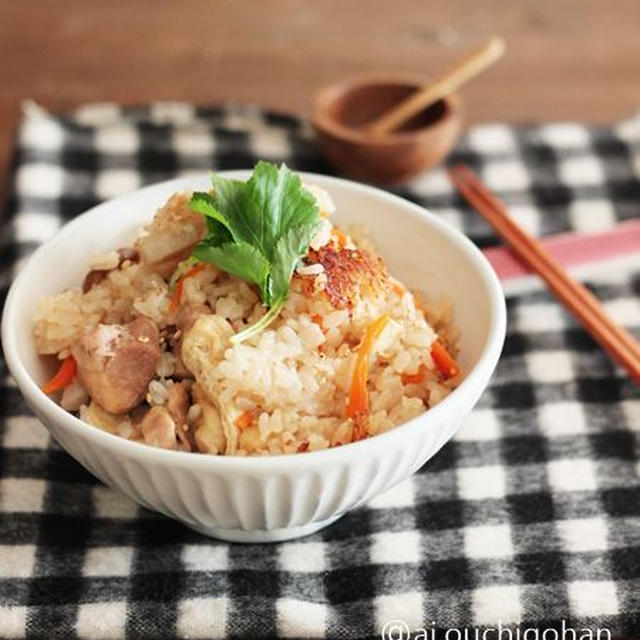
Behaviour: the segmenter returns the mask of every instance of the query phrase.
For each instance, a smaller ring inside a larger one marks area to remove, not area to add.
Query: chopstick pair
[[[558,300],[575,316],[578,321],[627,373],[640,386],[640,346],[634,337],[625,329],[614,323],[598,299],[585,287],[570,276],[550,253],[536,240],[525,232],[510,216],[504,204],[493,195],[470,169],[463,165],[458,165],[449,169],[449,174],[455,187],[484,218],[507,244],[520,260],[541,277]]]

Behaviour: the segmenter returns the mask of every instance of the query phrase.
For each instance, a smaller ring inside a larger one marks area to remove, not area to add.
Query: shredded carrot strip
[[[454,359],[447,351],[438,340],[433,342],[431,349],[431,355],[437,367],[446,378],[452,378],[459,374],[460,370],[459,367]]]
[[[390,284],[393,291],[400,297],[404,296],[404,295],[406,291],[404,287],[399,283],[396,281],[392,279],[391,281],[390,279]]]
[[[313,314],[310,319],[322,329],[323,327],[323,322],[322,317],[318,314]]]
[[[64,359],[55,375],[47,382],[42,386],[42,390],[47,396],[67,387],[72,382],[75,377],[77,368],[75,359],[71,354]]]
[[[368,327],[357,353],[356,363],[351,382],[345,414],[347,418],[354,418],[359,415],[367,414],[369,409],[369,396],[367,387],[368,363],[368,357],[376,340],[380,335],[384,329],[389,319],[389,314],[384,314],[379,317]]]
[[[332,231],[334,236],[337,240],[340,247],[344,247],[345,246],[347,242],[347,238],[345,234],[337,228],[335,226]]]
[[[402,374],[401,378],[404,385],[411,384],[417,384],[423,382],[426,378],[428,370],[425,364],[422,363],[415,374],[410,374],[408,373]]]
[[[199,263],[188,270],[180,277],[176,285],[170,301],[170,313],[174,313],[178,308],[180,304],[185,280],[195,275],[206,268],[206,263]]]
[[[239,429],[243,430],[251,426],[255,420],[256,414],[256,410],[249,410],[244,412],[237,418],[236,423]]]

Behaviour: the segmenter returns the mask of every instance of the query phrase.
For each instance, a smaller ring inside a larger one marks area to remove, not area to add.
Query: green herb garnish
[[[213,193],[195,192],[189,203],[191,209],[206,216],[208,234],[195,248],[192,255],[200,260],[211,263],[233,275],[258,285],[262,302],[270,309],[260,320],[232,338],[232,343],[238,343],[262,331],[276,318],[286,299],[293,273],[300,258],[306,254],[310,243],[320,226],[319,212],[314,197],[303,188],[299,177],[290,171],[284,164],[279,167],[260,161],[255,167],[251,178],[246,182],[225,179],[215,174],[211,176]]]

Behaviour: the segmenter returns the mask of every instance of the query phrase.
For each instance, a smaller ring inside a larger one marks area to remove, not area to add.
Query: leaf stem
[[[259,333],[268,327],[276,318],[279,314],[284,304],[284,299],[283,299],[270,308],[266,314],[255,323],[242,331],[232,336],[231,343],[235,345],[240,343]]]

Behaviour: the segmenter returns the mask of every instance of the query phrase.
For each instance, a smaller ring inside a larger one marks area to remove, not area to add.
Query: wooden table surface
[[[0,180],[4,175],[22,99],[30,98],[55,111],[89,101],[115,100],[124,103],[139,103],[156,99],[174,99],[208,103],[228,100],[253,102],[282,110],[307,112],[315,89],[343,77],[366,71],[410,71],[432,76],[491,34],[501,34],[507,39],[507,58],[463,90],[468,121],[538,121],[560,119],[606,122],[627,116],[640,107],[640,2],[636,0],[431,0],[253,0],[227,1],[185,0],[181,2],[154,0],[3,0],[0,9]]]

